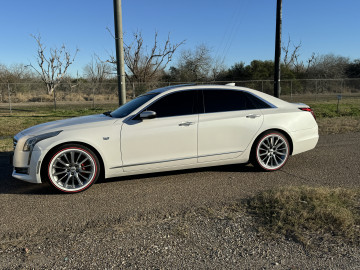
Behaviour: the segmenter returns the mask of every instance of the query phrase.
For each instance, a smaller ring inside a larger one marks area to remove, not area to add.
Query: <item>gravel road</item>
[[[0,152],[0,269],[106,269],[220,269],[358,269],[360,264],[360,248],[327,238],[319,248],[309,249],[287,239],[268,239],[256,230],[253,219],[243,211],[228,212],[228,206],[260,191],[279,186],[303,185],[359,188],[360,172],[360,133],[321,136],[317,149],[290,158],[286,166],[279,171],[270,173],[257,172],[252,166],[236,165],[104,180],[83,193],[71,195],[54,194],[47,186],[30,184],[10,178],[11,168],[8,162],[9,154]]]

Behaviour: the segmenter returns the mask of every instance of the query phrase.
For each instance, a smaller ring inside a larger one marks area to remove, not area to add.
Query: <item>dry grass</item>
[[[321,118],[317,119],[317,122],[319,126],[319,131],[321,135],[330,134],[346,133],[351,132],[360,132],[360,118],[359,116],[357,117],[345,117],[325,118]]]
[[[287,187],[262,192],[250,199],[248,203],[249,211],[256,216],[259,223],[259,228],[261,231],[284,235],[306,245],[310,243],[314,234],[336,236],[357,242],[360,240],[360,218],[359,213],[360,199],[360,191],[349,190],[340,188],[334,189],[323,187],[316,188],[310,187]]]
[[[58,102],[67,101],[76,102],[93,101],[94,98],[95,103],[100,103],[105,101],[109,101],[116,102],[118,99],[116,93],[107,93],[102,94],[98,93],[92,94],[91,91],[87,93],[67,92],[63,92],[59,91],[56,95],[56,99]],[[16,103],[41,102],[53,102],[53,96],[45,93],[39,93],[32,91],[28,92],[18,92],[11,95],[11,102],[16,105]],[[9,103],[9,99],[8,95],[4,95],[1,100],[0,104],[5,104]]]

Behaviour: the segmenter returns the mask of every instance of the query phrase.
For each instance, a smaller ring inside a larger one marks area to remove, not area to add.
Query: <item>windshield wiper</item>
[[[107,116],[112,117],[111,112],[112,111],[109,111],[102,113]]]

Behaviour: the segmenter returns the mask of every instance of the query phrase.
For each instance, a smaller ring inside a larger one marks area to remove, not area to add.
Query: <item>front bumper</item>
[[[33,183],[42,183],[41,181],[40,172],[42,156],[42,152],[37,150],[32,151],[30,160],[29,161],[29,156],[30,152],[18,151],[15,150],[12,162],[14,169],[12,175],[14,178],[28,182]],[[18,173],[23,170],[24,172],[27,167],[27,173]],[[21,168],[21,170],[17,169],[16,171],[15,168]]]

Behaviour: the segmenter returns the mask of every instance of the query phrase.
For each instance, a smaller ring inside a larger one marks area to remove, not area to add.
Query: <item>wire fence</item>
[[[360,97],[360,79],[308,79],[304,80],[281,80],[281,98],[287,100],[295,102],[314,101],[326,101],[330,99],[336,99],[340,94],[342,98],[347,98]],[[62,83],[56,88],[56,102],[83,103],[93,107],[102,104],[111,103],[116,104],[118,101],[118,96],[117,83],[113,81],[105,82],[98,84],[82,80]],[[53,102],[53,96],[47,94],[46,87],[43,83],[35,82],[23,82],[19,83],[0,83],[0,106],[22,103],[49,103]],[[156,88],[180,84],[190,84],[193,82],[152,82],[150,83],[127,83],[127,100],[131,99],[139,95]],[[273,95],[273,80],[257,80],[255,81],[233,81],[229,82],[219,81],[195,83],[198,84],[218,84],[235,83],[236,85],[255,89],[268,94]]]

